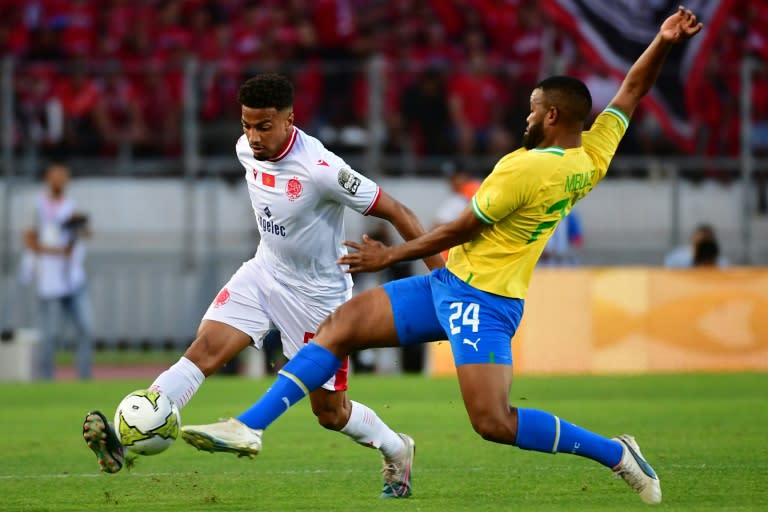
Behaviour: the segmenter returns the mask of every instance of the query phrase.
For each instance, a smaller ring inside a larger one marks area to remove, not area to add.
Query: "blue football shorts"
[[[450,341],[456,366],[467,364],[512,364],[511,340],[517,329],[523,313],[524,300],[500,296],[479,290],[463,282],[445,268],[440,268],[427,275],[415,276],[387,283],[382,286],[390,298],[393,311],[394,321],[400,343],[404,346],[446,339]]]

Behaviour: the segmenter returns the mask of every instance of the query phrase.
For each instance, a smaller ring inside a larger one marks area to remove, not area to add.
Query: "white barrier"
[[[36,380],[39,376],[39,363],[40,335],[37,329],[26,328],[10,331],[10,336],[0,340],[0,381],[29,381]]]

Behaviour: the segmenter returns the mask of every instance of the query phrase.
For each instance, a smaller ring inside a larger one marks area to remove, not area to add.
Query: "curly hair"
[[[556,106],[567,119],[576,122],[584,122],[590,114],[592,103],[591,95],[586,85],[581,81],[575,78],[567,76],[553,76],[540,81],[536,88],[542,88],[546,102],[550,105]]]
[[[278,110],[289,108],[293,105],[294,92],[292,83],[284,76],[276,73],[264,73],[251,78],[244,82],[239,89],[238,94],[238,102],[242,105],[251,108],[274,108]]]

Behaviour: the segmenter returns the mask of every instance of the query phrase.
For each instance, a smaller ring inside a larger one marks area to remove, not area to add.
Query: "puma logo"
[[[286,410],[290,409],[291,405],[289,400],[287,397],[283,396],[282,399],[283,403],[285,404]]]
[[[463,344],[466,344],[472,346],[476,352],[478,352],[478,348],[477,346],[480,341],[480,338],[474,341],[474,342],[466,338],[463,339]]]

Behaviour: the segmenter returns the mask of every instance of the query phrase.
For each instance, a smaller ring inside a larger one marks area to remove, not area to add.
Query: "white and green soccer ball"
[[[115,430],[122,444],[129,450],[140,455],[155,455],[165,450],[175,441],[179,434],[181,423],[178,408],[166,395],[154,390],[137,390],[127,395],[119,404],[115,413],[114,422]]]

